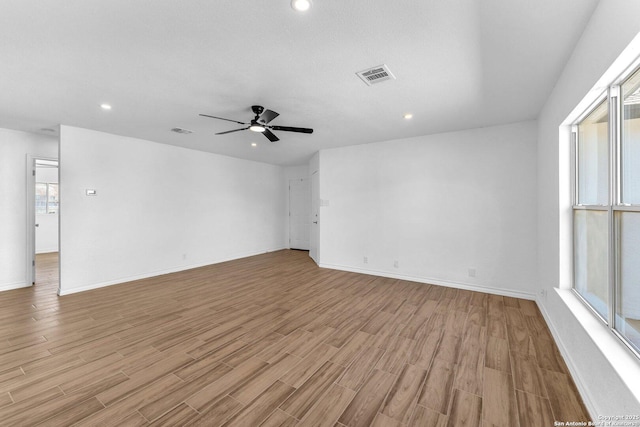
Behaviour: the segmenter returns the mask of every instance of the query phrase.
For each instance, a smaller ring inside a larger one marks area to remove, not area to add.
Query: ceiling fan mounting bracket
[[[254,113],[256,116],[260,116],[263,112],[265,107],[257,105],[253,105],[251,108]]]

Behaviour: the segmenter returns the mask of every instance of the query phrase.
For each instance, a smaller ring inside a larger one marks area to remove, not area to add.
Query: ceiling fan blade
[[[266,137],[272,142],[280,141],[279,140],[279,138],[268,129],[265,129],[264,132],[261,133]]]
[[[247,123],[238,121],[235,120],[218,117],[204,114],[199,114],[200,116],[217,119],[228,121],[236,123],[245,125],[249,123]]]
[[[302,133],[306,133],[310,134],[313,133],[313,129],[307,128],[292,127],[284,126],[271,126],[272,130],[285,131]]]
[[[236,129],[228,131],[216,133],[215,135],[219,135],[226,134],[234,132],[241,131],[249,129],[249,127],[245,127],[245,128]]]
[[[268,109],[267,109],[260,115],[259,121],[265,124],[267,124],[277,117],[280,114],[276,112]]]

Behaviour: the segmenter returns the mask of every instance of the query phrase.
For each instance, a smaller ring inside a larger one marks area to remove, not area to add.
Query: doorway
[[[320,201],[319,196],[319,171],[314,171],[311,176],[311,215],[312,219],[310,229],[310,256],[314,261],[315,263],[319,265],[319,243],[320,238],[319,231],[319,205]]]
[[[308,178],[289,179],[289,249],[309,250],[310,223],[311,205],[311,194],[310,183]]]
[[[59,169],[58,160],[53,158],[31,157],[29,161],[30,165],[28,169],[28,207],[27,211],[29,216],[27,223],[31,232],[27,246],[29,251],[27,259],[30,263],[30,278],[32,284],[38,286],[39,290],[51,288],[51,292],[58,292],[59,273]]]

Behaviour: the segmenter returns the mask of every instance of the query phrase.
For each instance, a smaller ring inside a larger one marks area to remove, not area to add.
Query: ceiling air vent
[[[395,81],[395,76],[392,74],[387,65],[383,64],[378,66],[367,69],[356,73],[360,79],[361,79],[369,86],[389,80],[394,79]]]
[[[183,134],[189,134],[193,133],[193,131],[181,128],[172,128],[171,131],[176,133]]]

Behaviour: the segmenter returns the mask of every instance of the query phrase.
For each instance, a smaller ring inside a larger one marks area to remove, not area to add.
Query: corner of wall
[[[591,415],[598,421],[597,415],[615,416],[627,413],[640,413],[640,391],[629,386],[627,377],[640,377],[637,359],[631,361],[629,353],[607,328],[597,322],[595,318],[570,291],[572,271],[571,195],[570,180],[570,143],[566,126],[576,119],[576,112],[587,108],[616,76],[611,62],[626,56],[627,46],[639,39],[640,23],[636,18],[640,10],[640,3],[610,1],[599,3],[539,115],[538,124],[537,160],[538,180],[538,259],[537,278],[540,285],[537,302]],[[616,31],[612,31],[612,22],[615,22]]]

